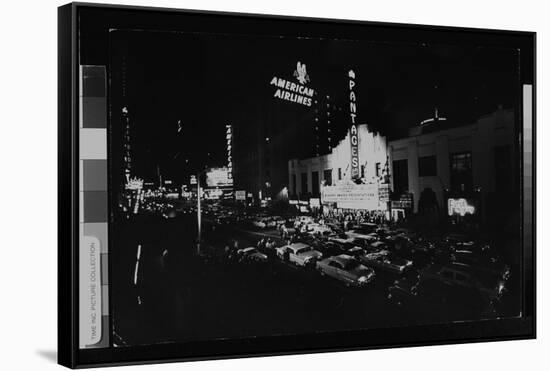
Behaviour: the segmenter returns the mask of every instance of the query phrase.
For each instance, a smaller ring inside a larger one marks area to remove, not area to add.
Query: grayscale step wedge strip
[[[107,148],[106,66],[98,66],[82,65],[79,70],[80,87],[79,96],[79,141],[80,147],[79,162],[80,220],[79,289],[79,348],[101,348],[109,346],[108,257],[108,223]]]

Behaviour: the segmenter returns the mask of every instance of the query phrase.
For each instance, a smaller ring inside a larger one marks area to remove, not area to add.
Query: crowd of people
[[[383,224],[386,220],[386,211],[380,210],[368,210],[346,209],[325,209],[323,215],[324,213],[325,218],[329,218],[339,222],[343,224],[344,229],[348,229],[348,226],[352,225],[356,225],[364,223]]]

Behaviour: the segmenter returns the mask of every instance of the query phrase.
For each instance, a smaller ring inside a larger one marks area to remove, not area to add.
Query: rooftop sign
[[[312,99],[315,92],[312,88],[306,86],[310,79],[306,69],[306,65],[298,61],[297,63],[297,67],[293,74],[296,78],[298,83],[275,76],[271,79],[270,84],[275,87],[274,97],[283,100],[304,105],[308,107],[312,107]]]

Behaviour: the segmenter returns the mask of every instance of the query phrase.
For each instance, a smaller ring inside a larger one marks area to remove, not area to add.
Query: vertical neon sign
[[[226,133],[227,155],[227,165],[228,171],[227,173],[228,183],[232,185],[233,183],[233,167],[232,156],[233,136],[232,125],[226,125]]]
[[[355,74],[353,70],[350,70],[348,74],[349,80],[349,97],[350,117],[351,121],[350,134],[351,156],[351,178],[354,179],[360,176],[359,164],[358,151],[358,131],[356,121],[357,112],[356,101],[356,97],[354,89],[356,85],[355,80]]]

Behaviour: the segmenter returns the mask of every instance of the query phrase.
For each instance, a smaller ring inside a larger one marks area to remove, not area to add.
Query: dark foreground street
[[[196,216],[191,213],[174,219],[163,219],[152,216],[137,215],[128,223],[122,222],[116,246],[119,250],[113,256],[113,305],[114,340],[118,345],[147,344],[176,341],[180,342],[205,339],[246,337],[409,325],[484,318],[486,309],[467,293],[455,295],[455,301],[442,308],[412,303],[398,305],[388,300],[388,288],[397,277],[391,274],[377,271],[375,280],[365,287],[359,288],[347,287],[339,281],[321,275],[313,268],[297,267],[272,256],[264,263],[254,263],[231,260],[204,259],[196,254]],[[218,226],[214,232],[207,219],[204,223],[204,233],[214,233],[216,241],[238,239],[241,248],[255,245],[262,236],[275,235],[274,231],[246,230],[229,226]],[[140,258],[136,273],[137,252],[140,244]]]

